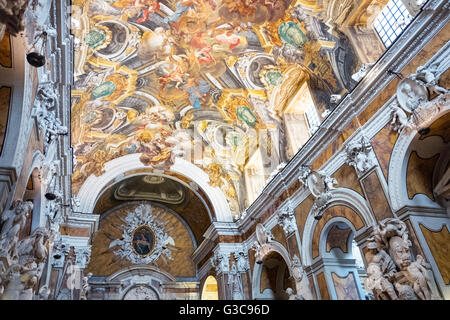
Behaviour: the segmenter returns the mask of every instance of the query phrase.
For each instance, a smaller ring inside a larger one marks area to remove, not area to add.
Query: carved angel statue
[[[403,109],[398,106],[397,104],[390,105],[391,113],[392,117],[391,126],[394,131],[400,132],[405,128],[411,128],[411,125],[409,121],[409,118]]]
[[[425,86],[429,89],[430,93],[443,94],[447,93],[449,91],[444,88],[438,85],[439,77],[436,75],[439,71],[437,64],[433,64],[427,67],[423,66],[417,67],[416,74],[412,75],[412,79],[417,80],[423,82]]]

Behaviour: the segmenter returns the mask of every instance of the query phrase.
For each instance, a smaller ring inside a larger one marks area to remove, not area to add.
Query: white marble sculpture
[[[347,163],[355,168],[359,174],[361,174],[372,168],[376,164],[375,159],[373,153],[371,152],[373,148],[369,141],[363,136],[362,136],[360,140],[354,141],[345,147],[347,155]]]
[[[300,169],[300,175],[299,179],[304,185],[308,187],[311,193],[315,198],[315,200],[311,210],[315,218],[319,220],[326,206],[332,197],[331,191],[335,189],[334,185],[337,184],[337,180],[329,176],[324,172],[320,171],[313,171],[307,166],[303,165]]]
[[[33,207],[33,203],[29,201],[15,200],[12,206],[12,209],[5,212],[2,218],[2,227],[0,235],[0,256],[11,262],[18,259],[18,249],[19,235],[26,223],[28,216],[32,214]]]

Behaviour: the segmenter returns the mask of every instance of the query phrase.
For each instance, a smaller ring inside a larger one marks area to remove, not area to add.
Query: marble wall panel
[[[420,228],[438,268],[441,275],[445,284],[448,285],[450,284],[450,235],[449,231],[445,225],[438,231],[434,231],[429,229],[423,225],[419,224]]]
[[[362,179],[361,182],[364,188],[366,194],[366,198],[368,199],[371,206],[374,214],[377,220],[381,221],[386,218],[393,218],[393,215],[387,199],[376,171],[372,171],[370,174]]]

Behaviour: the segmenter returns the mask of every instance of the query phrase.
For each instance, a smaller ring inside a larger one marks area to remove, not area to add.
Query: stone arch
[[[139,160],[140,154],[131,154],[110,161],[105,164],[105,173],[98,177],[92,175],[88,177],[81,187],[77,196],[80,202],[80,206],[76,208],[76,211],[87,213],[92,212],[95,206],[96,201],[104,187],[113,181],[118,181],[123,178],[126,172],[144,168],[148,168]],[[231,221],[233,220],[230,208],[225,196],[219,188],[214,188],[209,185],[209,177],[202,169],[183,159],[177,158],[174,164],[170,167],[170,171],[183,175],[196,183],[201,188],[208,198],[212,205],[217,221]],[[155,175],[157,170],[154,170]]]
[[[366,200],[358,193],[348,188],[337,188],[330,191],[332,196],[324,211],[335,206],[343,206],[348,208],[355,213],[355,219],[359,219],[362,223],[362,227],[358,229],[357,233],[360,234],[368,227],[376,224],[376,220]],[[318,223],[325,223],[328,221],[326,213],[323,216],[322,220],[318,221],[314,219],[314,214],[311,209],[306,220],[302,238],[302,260],[304,265],[311,265],[315,257],[313,257],[313,239],[315,234],[315,230]]]
[[[173,276],[166,272],[155,267],[144,265],[146,266],[132,266],[118,271],[110,276],[106,278],[106,283],[120,282],[129,284],[122,287],[119,293],[118,299],[122,300],[130,290],[134,288],[139,285],[144,285],[150,288],[158,295],[158,299],[163,299],[162,284],[170,282],[175,282],[176,280]]]
[[[264,260],[265,257],[274,252],[278,253],[281,256],[287,267],[290,275],[292,275],[292,271],[289,254],[282,244],[276,241],[274,241],[269,243],[270,249],[262,259]],[[260,280],[263,267],[263,263],[259,264],[255,262],[253,270],[252,281],[252,299],[256,299],[257,295],[260,291]]]
[[[333,228],[341,224],[345,224],[350,229],[348,234],[342,234],[348,238],[342,238],[339,240],[343,240],[340,248],[345,250],[341,251],[348,253],[351,249],[352,244],[352,240],[357,231],[354,225],[351,221],[344,217],[333,217],[325,223],[323,227],[320,232],[318,248],[320,257],[326,255],[330,251],[328,247],[329,236],[333,233]]]
[[[388,186],[390,201],[394,213],[409,204],[413,204],[413,201],[409,201],[406,183],[406,178],[408,162],[411,152],[411,144],[418,134],[418,129],[423,128],[428,126],[446,114],[450,112],[450,101],[447,99],[441,104],[439,113],[433,114],[426,118],[414,129],[405,128],[400,132],[391,154],[395,154],[395,156],[390,158],[388,174]],[[433,206],[432,201],[427,201],[426,204]]]

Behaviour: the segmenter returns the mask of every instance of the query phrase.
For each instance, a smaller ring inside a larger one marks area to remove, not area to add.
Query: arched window
[[[218,287],[217,280],[212,276],[208,276],[204,284],[201,296],[201,300],[219,300],[218,293]]]

